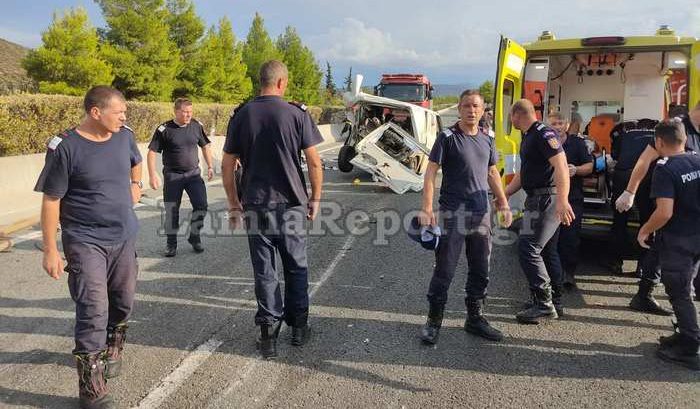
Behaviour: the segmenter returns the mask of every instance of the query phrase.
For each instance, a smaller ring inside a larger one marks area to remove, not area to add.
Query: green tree
[[[113,85],[124,93],[127,98],[132,99],[169,101],[177,82],[177,77],[182,68],[178,46],[170,38],[168,19],[170,14],[164,5],[164,0],[96,0],[101,7],[108,27],[105,33],[106,44],[104,48],[106,57],[113,67],[115,75]]]
[[[325,86],[326,93],[331,96],[335,95],[336,93],[336,88],[335,84],[333,80],[332,72],[330,63],[327,60],[326,63]]]
[[[114,77],[111,68],[104,60],[100,54],[99,40],[96,29],[89,22],[87,12],[82,7],[67,11],[62,15],[54,14],[52,24],[42,34],[43,45],[37,49],[30,51],[23,61],[23,66],[31,77],[39,83],[39,92],[53,94],[82,95],[91,87],[100,84],[111,84]]]
[[[492,104],[493,100],[494,85],[492,81],[486,80],[480,85],[479,90],[484,99],[485,103]]]
[[[209,29],[191,63],[195,75],[193,82],[194,98],[202,100],[224,103],[239,103],[251,95],[252,83],[246,74],[246,67],[242,60],[242,46],[236,42],[231,23],[225,16],[220,20],[218,32],[214,26]]]
[[[169,27],[169,38],[175,43],[179,50],[182,64],[182,70],[177,77],[177,84],[173,94],[173,98],[184,96],[193,96],[194,89],[195,71],[192,62],[197,50],[205,30],[204,21],[196,14],[192,0],[167,0],[166,7],[169,13],[167,20]]]
[[[348,75],[345,78],[344,82],[345,90],[349,92],[350,91],[352,90],[352,80],[353,82],[352,66],[351,68],[350,66]]]
[[[272,59],[277,59],[281,61],[282,57],[266,30],[264,26],[264,21],[261,15],[256,13],[244,44],[242,53],[243,61],[247,67],[247,73],[252,82],[254,93],[258,95],[259,89],[259,69],[263,63]]]
[[[320,93],[323,74],[315,60],[313,53],[309,48],[303,45],[301,39],[294,28],[288,26],[285,31],[277,40],[277,46],[282,54],[283,60],[287,66],[289,73],[289,82],[288,89],[286,94],[290,99],[304,102],[308,104],[317,104],[320,100]]]

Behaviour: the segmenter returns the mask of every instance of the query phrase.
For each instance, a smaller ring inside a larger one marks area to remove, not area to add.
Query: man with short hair
[[[236,110],[228,125],[222,165],[223,182],[228,200],[230,224],[236,229],[245,221],[255,282],[255,291],[258,307],[254,322],[261,327],[257,345],[264,359],[277,357],[277,339],[283,319],[292,328],[291,343],[296,347],[306,343],[310,334],[308,284],[308,268],[304,221],[315,219],[319,209],[323,176],[320,157],[315,147],[323,139],[303,104],[289,103],[283,99],[288,83],[288,70],[282,62],[271,60],[260,67],[260,95]],[[281,258],[284,274],[284,295],[282,297],[275,259],[278,252]],[[306,159],[311,187],[311,197],[309,198],[301,165],[301,151]],[[239,159],[243,170],[239,186],[234,175]],[[245,220],[241,215],[245,209]]]
[[[76,357],[79,379],[80,408],[112,408],[117,407],[107,391],[106,379],[119,375],[128,318],[131,313],[135,294],[137,267],[135,246],[138,223],[133,207],[141,195],[141,159],[132,130],[126,126],[126,103],[121,92],[107,86],[95,86],[87,92],[84,99],[85,118],[77,127],[65,131],[50,140],[43,169],[34,190],[43,193],[41,219],[44,246],[43,267],[52,278],[59,279],[64,267],[57,248],[56,235],[59,219],[61,225],[63,249],[67,263],[68,283],[71,296],[76,305],[75,346],[73,353]]]
[[[468,263],[465,303],[468,317],[464,325],[465,331],[498,342],[504,335],[497,329],[492,327],[483,316],[484,301],[487,294],[488,277],[491,248],[491,221],[488,197],[489,187],[495,196],[497,213],[502,218],[504,227],[508,227],[513,219],[502,187],[500,175],[496,166],[498,160],[494,140],[479,128],[479,122],[484,112],[484,99],[477,90],[467,90],[461,94],[458,108],[461,119],[452,126],[440,133],[432,148],[424,179],[423,200],[419,223],[424,226],[437,224],[433,209],[434,188],[438,170],[442,167],[443,175],[439,201],[441,236],[435,253],[436,261],[427,296],[429,309],[427,321],[421,331],[422,342],[435,345],[438,338],[449,288],[464,246]]]
[[[522,136],[520,148],[521,168],[507,187],[505,191],[507,198],[523,188],[527,195],[518,244],[520,263],[528,281],[532,295],[532,304],[517,314],[516,318],[521,324],[537,324],[543,319],[555,319],[564,313],[561,297],[562,287],[562,269],[557,247],[560,223],[567,226],[573,222],[575,215],[569,201],[569,171],[565,155],[557,132],[538,121],[532,101],[522,99],[515,102],[511,108],[510,119],[513,126],[522,132]]]
[[[576,288],[575,271],[579,262],[580,233],[582,225],[584,199],[583,178],[591,174],[593,169],[592,157],[589,152],[583,137],[576,134],[568,134],[569,120],[562,112],[553,112],[548,115],[549,125],[559,134],[562,146],[567,159],[570,181],[569,203],[571,204],[575,217],[572,223],[568,226],[560,226],[558,249],[563,270],[563,287],[570,290]]]
[[[201,176],[197,147],[201,148],[202,153],[207,166],[207,178],[211,181],[214,175],[213,161],[210,144],[202,123],[193,118],[193,103],[185,98],[177,98],[174,104],[174,118],[158,126],[148,147],[147,162],[151,189],[158,189],[160,184],[155,165],[157,153],[163,153],[163,194],[165,209],[165,227],[167,238],[165,257],[174,257],[177,252],[177,238],[179,227],[179,212],[183,191],[188,193],[193,208],[188,241],[196,253],[204,252],[200,236],[207,210],[207,195],[205,183]]]
[[[640,228],[638,239],[639,245],[648,249],[650,236],[655,235],[655,244],[659,252],[659,261],[661,269],[661,278],[676,316],[678,332],[674,332],[671,336],[661,337],[657,355],[664,360],[679,364],[694,370],[700,370],[700,357],[697,352],[700,345],[700,331],[697,311],[691,297],[692,282],[700,267],[700,193],[700,156],[694,152],[684,152],[686,137],[680,122],[664,121],[657,126],[655,132],[655,151],[664,158],[658,161],[652,179],[651,195],[656,201],[656,209],[647,222]]]

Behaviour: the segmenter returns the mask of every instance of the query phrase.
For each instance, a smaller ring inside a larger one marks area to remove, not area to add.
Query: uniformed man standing
[[[469,90],[461,93],[459,107],[460,120],[451,127],[440,133],[431,151],[424,184],[422,210],[419,221],[424,226],[437,224],[433,209],[434,185],[438,170],[442,167],[443,175],[439,201],[442,234],[435,253],[436,263],[428,293],[429,311],[427,321],[421,332],[422,341],[434,345],[437,341],[449,288],[463,249],[465,246],[468,265],[465,302],[468,317],[463,328],[468,332],[495,341],[501,340],[504,334],[490,325],[483,315],[483,306],[487,291],[491,243],[491,222],[488,195],[489,187],[495,195],[497,211],[504,221],[504,227],[508,227],[513,219],[501,183],[500,175],[496,166],[497,156],[494,139],[479,129],[479,122],[484,112],[484,100],[478,91]]]
[[[508,198],[522,188],[527,195],[519,239],[519,257],[521,266],[527,278],[532,295],[532,305],[516,314],[516,318],[520,323],[537,324],[542,319],[557,318],[564,312],[561,299],[562,283],[562,268],[557,248],[560,223],[569,226],[576,217],[568,200],[569,194],[569,171],[565,155],[557,132],[538,121],[533,104],[529,100],[523,99],[515,102],[510,113],[511,124],[523,133],[520,148],[521,168],[507,187],[505,192]]]
[[[119,374],[127,324],[133,305],[137,273],[135,245],[138,223],[132,206],[141,198],[141,159],[132,131],[124,125],[126,109],[124,97],[118,90],[105,86],[96,86],[88,91],[84,99],[85,118],[80,125],[55,137],[49,142],[45,165],[35,187],[36,191],[43,192],[41,219],[44,246],[43,267],[51,277],[58,280],[64,268],[57,246],[56,233],[59,220],[61,225],[63,250],[67,262],[68,284],[71,296],[76,305],[75,344],[74,352],[78,367],[80,407],[85,408],[111,408],[116,407],[107,390],[105,379]]]
[[[561,143],[567,159],[570,182],[569,202],[574,212],[575,218],[569,226],[560,226],[558,249],[563,270],[563,286],[570,290],[576,288],[575,277],[575,271],[579,261],[580,232],[582,224],[584,199],[583,184],[583,178],[591,174],[593,169],[592,157],[589,152],[584,139],[577,134],[568,134],[569,124],[568,118],[560,112],[554,112],[549,114],[548,118],[550,126],[559,134]]]
[[[649,195],[651,174],[650,169],[660,157],[653,142],[649,141],[636,162],[630,176],[626,188],[619,196],[615,202],[616,210],[621,213],[627,211],[636,203],[640,213],[640,222],[644,224],[653,211],[653,203]],[[671,315],[672,312],[662,307],[653,297],[653,289],[661,280],[661,275],[659,267],[659,254],[653,242],[640,258],[640,266],[638,270],[641,274],[638,292],[631,300],[630,307],[635,310],[660,315]],[[700,146],[700,134],[697,127],[700,123],[700,102],[688,115],[680,120],[686,129],[685,151],[696,151]],[[623,138],[622,143],[626,142]]]
[[[196,253],[204,252],[200,234],[207,211],[207,196],[205,183],[201,176],[197,147],[201,148],[207,167],[207,178],[212,181],[214,174],[213,161],[209,140],[201,123],[193,118],[192,102],[185,98],[178,98],[174,104],[175,118],[158,126],[153,135],[147,155],[147,162],[151,189],[158,189],[160,184],[156,169],[156,153],[163,153],[163,193],[165,209],[165,221],[167,241],[165,257],[174,257],[177,252],[177,238],[179,227],[179,212],[183,191],[187,192],[193,207],[188,241]]]
[[[304,228],[305,220],[313,220],[318,212],[323,177],[320,158],[315,147],[323,139],[303,104],[285,102],[283,98],[288,82],[288,71],[283,63],[272,59],[260,67],[260,95],[237,110],[229,122],[222,165],[223,181],[229,204],[229,217],[234,228],[240,224],[243,210],[253,268],[258,309],[254,321],[260,327],[259,348],[264,359],[277,356],[277,337],[283,319],[292,328],[291,345],[304,345],[311,331],[308,322],[309,303],[308,292],[308,268]],[[308,196],[300,160],[302,150],[306,159],[311,186],[311,197]],[[276,252],[281,256],[285,282],[283,298],[276,268]],[[234,174],[239,159],[242,167],[241,184],[237,185]]]
[[[656,199],[656,209],[647,223],[640,228],[638,239],[641,246],[648,247],[649,238],[655,234],[655,244],[658,248],[661,268],[661,278],[676,316],[678,332],[666,337],[661,337],[657,355],[665,360],[679,364],[695,370],[700,370],[700,357],[697,352],[700,345],[700,329],[698,325],[698,314],[691,297],[692,282],[700,266],[700,157],[694,152],[683,152],[686,137],[680,123],[665,120],[656,127],[656,150],[663,158],[658,163],[654,171],[651,190],[652,197]]]

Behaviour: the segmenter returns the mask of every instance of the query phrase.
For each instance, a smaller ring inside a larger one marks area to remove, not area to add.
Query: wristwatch
[[[135,184],[140,188],[138,189],[143,189],[143,182],[139,180],[140,181],[131,181],[131,184]]]

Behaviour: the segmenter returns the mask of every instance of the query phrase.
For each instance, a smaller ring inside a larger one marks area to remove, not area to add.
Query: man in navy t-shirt
[[[197,253],[203,252],[200,234],[207,211],[207,200],[206,187],[199,168],[198,148],[201,148],[204,159],[208,167],[207,176],[210,181],[214,177],[213,161],[209,140],[201,123],[193,118],[192,102],[185,98],[178,98],[174,104],[175,118],[158,126],[149,145],[147,162],[151,189],[157,189],[160,183],[157,176],[155,165],[156,153],[163,153],[163,174],[164,178],[163,195],[165,204],[167,245],[165,253],[165,257],[174,257],[177,251],[177,235],[179,228],[179,213],[183,192],[187,192],[193,208],[188,241]]]
[[[684,152],[685,134],[679,121],[664,121],[656,127],[655,149],[663,158],[658,161],[652,178],[651,195],[656,201],[656,209],[646,224],[641,227],[637,238],[641,246],[648,247],[648,239],[656,232],[655,244],[659,253],[659,259],[661,270],[661,278],[676,316],[678,332],[670,336],[661,338],[657,355],[663,359],[682,365],[695,370],[700,370],[700,357],[697,352],[700,345],[700,329],[698,325],[698,314],[691,297],[691,284],[700,266],[700,156],[694,152]]]
[[[107,393],[106,378],[119,375],[125,334],[134,299],[137,271],[135,243],[138,226],[133,206],[140,198],[141,180],[141,159],[132,131],[124,125],[126,108],[124,97],[119,91],[106,86],[96,86],[89,90],[84,98],[85,118],[79,126],[54,137],[48,144],[45,166],[35,187],[36,191],[43,192],[41,221],[44,245],[43,267],[52,278],[59,279],[64,266],[57,249],[56,234],[59,219],[61,224],[63,250],[67,261],[68,283],[71,296],[76,304],[75,347],[73,351],[78,366],[80,407],[112,408],[115,404]]]
[[[558,246],[563,272],[563,284],[565,288],[572,289],[576,288],[575,277],[575,271],[579,261],[580,232],[582,224],[584,199],[583,178],[591,174],[593,169],[592,157],[582,137],[576,134],[568,134],[569,122],[568,118],[559,112],[553,112],[548,115],[549,125],[559,133],[561,143],[567,159],[570,181],[569,201],[576,217],[569,226],[560,226]]]
[[[308,340],[310,328],[308,324],[308,267],[304,221],[314,219],[318,213],[323,177],[320,158],[314,146],[322,142],[322,137],[303,104],[288,103],[283,98],[288,82],[288,70],[282,62],[272,60],[263,64],[260,70],[261,91],[259,96],[236,110],[228,125],[222,164],[223,182],[229,205],[229,217],[233,227],[237,228],[242,220],[242,210],[246,213],[246,226],[254,275],[258,308],[254,322],[260,326],[259,350],[265,359],[277,356],[277,336],[283,319],[292,329],[291,345],[300,346]],[[281,257],[285,278],[284,295],[282,297],[275,259],[278,251]],[[306,158],[311,186],[311,197],[309,198],[301,165],[301,151]],[[236,182],[235,171],[239,160],[242,167],[241,185]]]
[[[427,321],[421,331],[421,340],[432,345],[437,342],[447,296],[462,250],[465,246],[469,269],[465,290],[466,296],[465,300],[468,316],[464,327],[466,331],[488,339],[497,341],[503,339],[503,334],[489,324],[483,316],[483,305],[487,292],[489,265],[491,246],[491,225],[488,192],[490,187],[496,198],[497,211],[504,219],[504,226],[509,226],[512,218],[496,165],[498,159],[493,138],[481,131],[478,124],[484,112],[484,100],[478,91],[464,91],[460,97],[459,110],[461,120],[451,127],[440,133],[431,150],[428,167],[425,174],[422,209],[420,217],[422,225],[437,225],[433,210],[434,185],[438,170],[442,168],[443,174],[439,200],[442,233],[436,253],[436,263],[428,293],[429,311]]]

